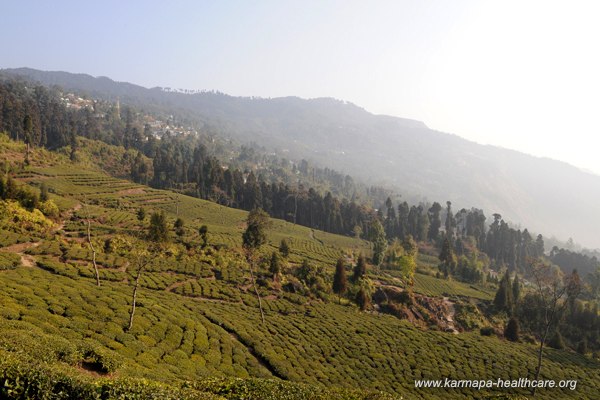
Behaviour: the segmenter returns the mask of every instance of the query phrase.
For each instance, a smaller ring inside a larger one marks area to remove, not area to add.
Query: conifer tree
[[[519,326],[518,321],[515,317],[511,317],[509,320],[504,332],[504,335],[507,340],[515,342],[519,340]]]
[[[44,181],[41,185],[40,190],[40,201],[43,202],[47,201],[49,199],[48,188],[48,187]]]
[[[182,218],[177,218],[177,219],[174,224],[175,232],[178,237],[182,237],[185,233],[184,224],[184,222]]]
[[[512,301],[515,308],[518,304],[520,297],[520,291],[521,291],[519,278],[517,274],[515,274],[515,277],[512,284]]]
[[[557,329],[554,334],[548,343],[548,346],[552,348],[560,350],[565,348],[565,343],[563,338],[561,334]]]
[[[255,208],[248,214],[247,223],[247,227],[242,236],[244,251],[245,249],[246,257],[248,263],[253,287],[258,300],[262,323],[265,324],[264,310],[263,312],[262,301],[257,287],[253,269],[256,262],[256,252],[261,246],[267,242],[266,230],[270,224],[269,217],[266,212],[259,208]]]
[[[280,243],[279,250],[279,251],[282,256],[287,258],[289,255],[290,250],[287,242],[286,239],[282,239]]]
[[[144,221],[146,216],[146,212],[144,208],[142,207],[140,207],[137,212],[137,217],[138,221],[142,222]]]
[[[269,216],[261,209],[254,209],[249,213],[247,221],[247,227],[242,237],[243,241],[243,245],[245,249],[256,250],[262,246],[267,241],[266,230],[269,224]]]
[[[577,352],[582,355],[584,355],[588,352],[587,341],[584,337],[583,340],[580,341],[577,348]]]
[[[276,251],[273,251],[270,259],[269,266],[269,271],[272,275],[274,281],[277,281],[282,268],[282,262],[280,254]]]
[[[359,279],[366,275],[366,260],[365,258],[361,253],[358,258],[356,266],[354,268],[353,277],[353,281],[357,283]]]
[[[439,234],[439,230],[441,226],[441,220],[440,213],[442,209],[441,205],[437,202],[434,202],[432,206],[430,207],[428,211],[430,223],[428,231],[428,239],[433,242],[437,241]]]
[[[202,249],[206,248],[206,247],[208,244],[208,228],[206,225],[202,225],[199,229],[199,234],[201,241],[202,239],[202,243],[201,245]]]
[[[441,251],[439,257],[441,263],[442,271],[447,278],[454,270],[457,264],[457,259],[454,253],[453,248],[448,237],[445,237],[443,242]]]
[[[365,311],[368,307],[370,303],[369,297],[366,290],[365,289],[361,287],[357,293],[356,298],[355,300],[361,311]]]
[[[454,235],[454,230],[455,222],[454,217],[452,213],[451,202],[447,200],[447,211],[445,225],[446,232],[446,236],[450,239],[452,239]]]
[[[507,271],[500,282],[499,287],[494,299],[494,305],[497,311],[505,311],[510,312],[512,305],[512,301],[511,297],[512,291],[509,275]]]
[[[166,217],[165,217],[164,213],[158,213],[156,212],[151,215],[150,224],[148,228],[148,240],[157,243],[161,243],[168,242],[169,238],[169,231],[167,227]]]
[[[371,225],[370,231],[372,236],[373,246],[373,265],[379,266],[383,260],[384,255],[387,247],[387,243],[384,229],[379,220],[375,219]]]
[[[338,295],[341,304],[341,298],[347,290],[347,281],[345,268],[344,263],[344,259],[340,257],[337,262],[336,269],[333,281],[333,286],[332,288],[334,293]]]

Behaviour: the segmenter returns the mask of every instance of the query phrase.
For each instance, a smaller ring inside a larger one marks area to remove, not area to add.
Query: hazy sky
[[[0,44],[0,67],[27,67],[102,75],[147,86],[219,90],[232,95],[330,97],[351,101],[371,111],[421,120],[432,128],[457,134],[484,144],[493,144],[563,160],[600,174],[598,147],[600,131],[600,2],[564,1],[345,1],[155,1],[0,1],[2,40]]]

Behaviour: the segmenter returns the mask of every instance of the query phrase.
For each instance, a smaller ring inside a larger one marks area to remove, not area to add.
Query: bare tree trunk
[[[540,344],[538,356],[538,363],[536,368],[535,381],[539,380],[539,378],[541,370],[543,355],[543,350],[547,337],[549,329],[549,325],[547,325],[544,334],[540,339]],[[531,392],[533,397],[534,396],[535,396],[536,391],[536,387],[533,387]]]
[[[259,293],[257,287],[253,271],[254,259],[253,254],[249,253],[247,253],[247,258],[253,287],[258,300],[259,308],[261,315],[262,323],[265,324],[265,318],[263,309],[262,305],[262,301]]]
[[[543,355],[543,349],[552,326],[558,324],[568,301],[577,297],[580,291],[580,287],[572,287],[568,288],[569,283],[565,284],[564,280],[559,275],[551,274],[550,266],[540,263],[538,265],[535,260],[530,263],[532,275],[535,281],[536,289],[538,295],[542,302],[544,310],[544,324],[540,330],[540,344],[538,356],[538,362],[535,376],[535,380],[539,380],[541,370]],[[535,396],[536,387],[532,387],[531,394]],[[567,295],[567,300],[560,302],[565,294]]]
[[[132,306],[130,312],[129,324],[127,330],[128,331],[132,330],[134,316],[136,308],[137,290],[138,290],[139,282],[143,269],[144,268],[139,268],[136,276],[135,283],[132,295]]]
[[[99,273],[96,261],[96,251],[91,239],[91,223],[87,209],[87,208],[84,202],[85,213],[86,211],[87,229],[87,237],[89,246],[92,252],[92,260],[95,273],[96,280],[97,286],[100,286],[100,280]]]

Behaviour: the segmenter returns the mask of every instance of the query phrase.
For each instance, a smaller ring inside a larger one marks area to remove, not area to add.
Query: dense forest
[[[570,235],[584,246],[596,248],[597,233],[593,224],[586,223],[587,219],[599,221],[600,182],[598,176],[586,173],[568,164],[491,146],[483,146],[451,134],[435,131],[419,121],[373,114],[355,105],[334,99],[266,98],[235,97],[216,92],[186,93],[144,88],[140,86],[82,74],[24,69],[0,71],[3,76],[17,76],[49,86],[57,84],[69,92],[115,103],[119,99],[123,103],[166,120],[172,116],[177,123],[194,127],[201,133],[212,136],[218,144],[224,137],[245,144],[250,140],[272,152],[293,160],[305,159],[316,165],[328,166],[352,175],[358,181],[389,185],[410,204],[450,200],[457,209],[475,207],[486,210],[491,224],[494,211],[501,214],[505,221],[529,228],[529,232],[543,233],[549,251],[554,245],[577,251],[584,249],[551,242],[552,235],[566,240]],[[219,154],[209,137],[202,143],[229,168],[231,155]],[[371,207],[380,208],[388,196],[382,196]],[[562,182],[565,190],[556,190],[556,177]],[[363,190],[359,203],[370,202]],[[569,204],[571,212],[555,212]],[[314,182],[306,180],[304,186],[317,188]],[[319,192],[324,196],[327,190],[324,186]],[[332,196],[341,196],[331,188]]]
[[[477,266],[476,259],[499,270],[505,266],[510,271],[524,272],[529,257],[538,257],[544,254],[544,239],[540,233],[534,239],[529,231],[511,228],[499,214],[493,214],[493,220],[488,226],[483,210],[477,209],[453,211],[449,201],[444,208],[438,202],[409,205],[405,200],[394,206],[390,191],[377,187],[365,188],[355,183],[351,177],[329,169],[314,168],[303,160],[297,164],[285,159],[266,155],[252,146],[243,146],[235,156],[218,146],[208,147],[215,141],[214,134],[173,134],[168,130],[158,136],[147,120],[147,114],[134,108],[100,100],[86,100],[83,106],[69,107],[60,88],[47,88],[12,79],[3,79],[0,85],[0,131],[7,131],[13,139],[20,139],[32,146],[41,146],[53,149],[69,146],[72,157],[77,157],[77,135],[137,151],[137,157],[123,162],[130,163],[131,179],[157,188],[170,189],[232,207],[248,210],[262,208],[273,217],[328,232],[372,238],[374,221],[382,223],[387,241],[405,240],[409,235],[417,241],[428,241],[443,249],[446,240],[457,260],[448,262],[444,275],[456,275],[460,280],[477,281],[484,279],[483,268]],[[556,249],[550,254],[551,260],[568,272],[576,267],[586,279],[597,270],[598,260],[582,254]],[[152,160],[150,167],[144,156]]]

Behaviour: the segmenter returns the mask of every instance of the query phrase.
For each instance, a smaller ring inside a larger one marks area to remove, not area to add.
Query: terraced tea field
[[[271,377],[328,386],[371,388],[401,394],[406,398],[440,399],[452,397],[462,398],[464,393],[431,389],[415,391],[413,379],[452,377],[458,379],[479,378],[486,379],[531,377],[536,362],[535,345],[509,344],[502,340],[471,333],[458,336],[446,333],[420,330],[406,322],[390,316],[359,312],[352,306],[317,303],[301,305],[285,300],[264,300],[267,324],[262,325],[255,305],[237,302],[197,299],[157,290],[142,289],[134,326],[131,331],[126,331],[130,293],[126,283],[104,282],[102,287],[95,286],[92,280],[53,274],[38,268],[18,268],[2,272],[3,289],[0,293],[3,326],[2,347],[19,348],[23,351],[43,351],[51,357],[67,352],[74,344],[88,342],[101,347],[96,351],[116,365],[115,370],[120,376],[143,377],[159,380],[197,379],[208,376]],[[592,398],[597,393],[600,370],[598,363],[569,352],[550,350],[542,375],[548,379],[579,379],[577,397],[568,391],[540,391],[540,398]],[[29,349],[32,341],[40,343]]]
[[[74,212],[78,220],[66,222],[65,230],[73,236],[83,236],[86,228],[85,220],[88,215],[94,222],[91,228],[99,235],[111,234],[135,230],[137,210],[142,206],[149,211],[156,210],[164,211],[172,220],[178,217],[184,218],[188,235],[195,235],[199,226],[208,225],[211,243],[234,247],[240,246],[247,212],[225,207],[203,200],[162,190],[158,190],[111,177],[98,172],[78,170],[59,165],[45,168],[37,167],[20,176],[20,180],[38,185],[42,180],[58,198],[76,199],[89,205]],[[308,228],[273,219],[269,235],[270,250],[277,248],[282,239],[287,239],[293,251],[292,262],[300,262],[304,258],[320,263],[333,264],[342,252],[351,253],[370,253],[370,246],[368,242],[338,235],[321,232],[314,232]]]
[[[476,285],[455,281],[440,279],[426,275],[416,273],[414,280],[415,281],[414,288],[415,292],[430,296],[438,297],[455,296],[470,297],[478,299],[487,300],[492,300],[496,292],[492,289],[486,288],[480,285]]]
[[[143,291],[143,299],[138,306],[138,312],[133,330],[126,333],[123,328],[128,318],[128,301],[130,294],[127,286],[105,282],[102,288],[95,287],[92,280],[71,278],[51,274],[40,269],[28,269],[20,268],[2,276],[4,287],[2,294],[2,317],[12,330],[20,334],[34,336],[46,334],[62,337],[70,341],[90,339],[105,347],[116,358],[124,358],[122,373],[131,376],[143,376],[162,380],[169,379],[196,378],[200,376],[248,376],[267,377],[271,375],[245,347],[233,340],[227,332],[208,321],[198,313],[190,313],[180,297],[156,291]]]
[[[19,180],[38,187],[44,181],[63,215],[43,237],[6,231],[0,240],[0,351],[41,359],[46,366],[62,366],[81,377],[108,373],[111,378],[141,378],[193,386],[207,378],[265,378],[295,382],[307,383],[314,386],[303,399],[328,387],[357,388],[383,391],[407,399],[436,399],[493,396],[503,392],[430,389],[415,389],[414,379],[513,379],[532,376],[536,361],[536,346],[523,343],[511,343],[495,337],[483,337],[477,332],[454,334],[431,330],[422,330],[394,316],[372,312],[362,312],[348,299],[339,304],[326,296],[320,299],[302,290],[280,291],[281,282],[273,282],[265,262],[257,266],[266,321],[263,325],[245,259],[240,248],[247,213],[171,192],[152,189],[86,169],[58,164],[50,167],[35,166],[18,176]],[[324,267],[329,286],[336,260],[342,255],[370,254],[369,242],[321,232],[274,219],[268,231],[268,243],[261,251],[267,256],[285,238],[292,250],[283,270],[293,270],[305,259]],[[171,226],[178,216],[185,220],[184,241],[171,243],[149,263],[140,278],[137,309],[132,330],[127,329],[134,276],[131,254],[118,249],[134,242],[148,223],[137,221],[136,212],[142,206],[147,212],[164,211]],[[578,379],[578,391],[539,391],[539,398],[593,398],[600,391],[600,363],[567,351],[549,350],[542,374],[543,379]],[[488,302],[494,295],[491,289],[416,273],[414,291],[432,297],[468,297]],[[87,236],[89,219],[102,286],[96,286]],[[386,284],[399,284],[397,272],[369,269],[369,276]],[[427,274],[437,266],[435,256],[420,256],[418,263]],[[200,249],[198,227],[208,225],[210,247]],[[365,399],[365,393],[340,396],[345,399]],[[236,383],[223,383],[230,390]],[[243,385],[242,394],[252,390]],[[230,398],[247,398],[237,394]]]

